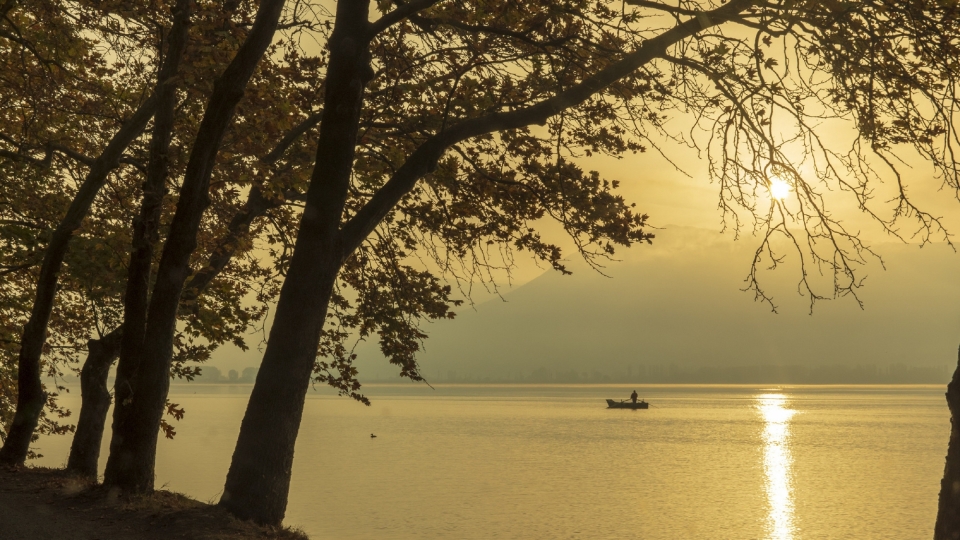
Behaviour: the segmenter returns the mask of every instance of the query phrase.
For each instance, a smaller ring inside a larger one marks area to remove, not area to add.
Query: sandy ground
[[[150,496],[124,499],[109,495],[102,487],[83,483],[66,476],[61,470],[24,468],[14,469],[0,468],[0,540],[125,540],[196,539],[200,540],[249,539],[307,540],[306,536],[296,532],[264,528],[235,520],[220,509],[173,493],[160,491]]]

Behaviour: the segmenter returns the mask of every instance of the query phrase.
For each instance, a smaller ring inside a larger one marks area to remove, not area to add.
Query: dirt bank
[[[129,498],[112,496],[100,486],[68,477],[62,470],[33,468],[0,468],[0,540],[132,540],[189,539],[206,540],[241,539],[309,540],[304,534],[286,529],[271,529],[236,520],[221,509],[171,492],[159,491],[150,496]]]

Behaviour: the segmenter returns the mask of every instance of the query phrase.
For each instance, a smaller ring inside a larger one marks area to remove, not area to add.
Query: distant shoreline
[[[456,387],[465,388],[500,387],[563,388],[572,387],[623,388],[627,387],[648,388],[711,388],[756,388],[767,387],[790,388],[832,387],[837,388],[849,387],[868,388],[900,387],[945,388],[948,382],[936,383],[851,383],[847,382],[827,383],[793,383],[771,382],[727,383],[666,383],[632,382],[574,383],[500,382],[447,382],[426,384],[412,381],[390,381],[362,382],[362,388],[424,388],[428,390],[432,387],[445,388]],[[171,381],[171,386],[180,389],[193,387],[238,388],[252,388],[255,383],[199,382]],[[65,380],[61,379],[61,383],[71,388],[79,388],[79,380]],[[335,392],[332,388],[321,385],[315,385],[316,390]],[[114,384],[112,378],[108,383],[109,388]]]
[[[754,388],[769,386],[774,386],[783,388],[798,387],[935,387],[945,387],[948,382],[940,383],[781,383],[773,382],[751,383],[656,383],[634,382],[582,383],[537,383],[515,382],[493,382],[473,383],[469,382],[445,383],[431,383],[429,387],[423,383],[408,381],[386,382],[363,382],[361,387],[423,387],[428,389],[431,387],[597,387],[661,387],[665,388],[688,387],[713,387],[724,388],[731,387]],[[254,383],[215,383],[171,382],[177,387],[202,386],[210,386],[221,387],[225,386],[252,387]],[[328,388],[318,385],[317,388]]]
[[[428,366],[422,367],[421,372],[428,385],[590,385],[601,384],[624,385],[891,385],[946,385],[951,379],[955,365],[947,364],[910,365],[903,363],[884,365],[867,364],[845,365],[819,364],[749,365],[717,366],[669,362],[658,364],[638,364],[616,371],[611,370],[601,371],[587,364],[576,370],[571,369],[543,367],[512,372],[487,374]],[[178,378],[170,382],[175,385],[202,384],[216,386],[247,386],[255,383],[258,367],[247,367],[241,370],[222,370],[214,365],[201,365],[203,372],[190,383]],[[362,385],[389,384],[418,384],[395,376],[393,371],[383,371],[376,369],[361,369],[358,378]],[[68,383],[76,383],[79,379],[73,375],[60,379]],[[112,386],[112,377],[107,384]]]

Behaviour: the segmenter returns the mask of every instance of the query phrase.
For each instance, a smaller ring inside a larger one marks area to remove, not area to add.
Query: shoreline
[[[217,506],[192,499],[182,494],[161,490],[145,496],[119,497],[106,492],[95,482],[69,475],[62,469],[24,467],[0,467],[0,537],[13,540],[147,540],[186,539],[205,540],[238,539],[310,540],[303,532],[285,527],[265,527],[236,519]]]

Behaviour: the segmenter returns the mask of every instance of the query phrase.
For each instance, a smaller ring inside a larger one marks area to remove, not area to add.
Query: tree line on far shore
[[[224,373],[216,367],[207,365],[202,367],[202,372],[194,379],[198,382],[207,384],[212,383],[231,383],[250,384],[255,382],[257,372],[258,368],[252,367],[248,367],[239,372],[237,370],[231,369]]]

